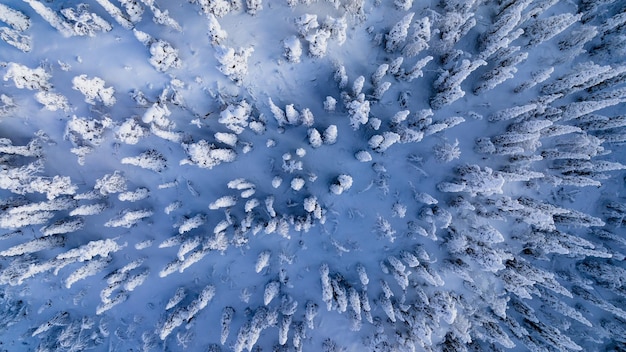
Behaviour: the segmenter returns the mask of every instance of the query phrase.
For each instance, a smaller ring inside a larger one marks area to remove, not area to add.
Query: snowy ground
[[[626,350],[625,180],[626,104],[626,6],[620,1],[487,0],[413,1],[202,0],[182,2],[118,0],[70,1],[7,0],[0,4],[0,202],[0,347],[6,351],[302,350],[307,351]]]

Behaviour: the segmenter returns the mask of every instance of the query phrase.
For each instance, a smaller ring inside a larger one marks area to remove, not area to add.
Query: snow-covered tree
[[[117,199],[118,199],[124,202],[136,202],[147,198],[150,193],[150,191],[146,188],[137,188],[136,190],[132,191],[124,192],[117,195]]]
[[[319,23],[317,19],[317,15],[313,14],[308,14],[308,13],[300,16],[295,19],[295,23],[297,28],[298,33],[304,38],[310,32],[319,28]]]
[[[384,63],[380,65],[379,65],[375,72],[373,73],[371,77],[371,81],[374,86],[376,86],[381,82],[383,78],[387,73],[389,69],[389,64]]]
[[[17,146],[13,145],[13,141],[8,138],[0,138],[0,153],[16,155],[19,155],[27,157],[41,157],[43,153],[43,147],[40,140],[36,139],[31,140],[26,146]]]
[[[403,17],[400,21],[393,26],[385,38],[386,39],[385,50],[388,52],[392,52],[397,50],[403,45],[406,40],[408,33],[408,31],[415,13],[409,13]]]
[[[550,83],[545,85],[541,88],[541,92],[545,94],[558,94],[556,93],[568,94],[583,89],[587,88],[596,84],[603,79],[603,75],[612,72],[612,67],[608,65],[601,66],[591,62],[585,62],[575,66],[574,70]]]
[[[478,95],[494,88],[509,79],[513,78],[518,69],[515,66],[528,58],[528,53],[524,52],[522,53],[518,53],[519,47],[509,47],[507,55],[496,62],[495,67],[490,71],[486,73],[482,76],[483,79],[479,85],[474,89],[474,93]]]
[[[153,215],[153,211],[148,209],[135,210],[125,209],[117,216],[104,223],[104,227],[120,227],[129,228],[134,226],[141,221]]]
[[[48,199],[52,200],[62,195],[71,195],[75,194],[78,187],[72,183],[70,177],[57,175],[51,178],[47,177],[36,177],[30,180],[28,187],[28,193],[34,192],[45,193]]]
[[[515,88],[515,92],[517,93],[533,87],[540,83],[541,83],[548,79],[554,71],[554,67],[550,67],[539,71],[532,72],[532,79],[524,82],[522,84]]]
[[[181,225],[178,228],[179,235],[180,234],[182,234],[192,230],[199,227],[205,223],[206,221],[206,216],[203,214],[198,214],[195,216],[191,217],[187,218],[187,217],[183,220]]]
[[[487,195],[503,193],[504,180],[502,176],[494,173],[492,169],[485,167],[483,171],[478,165],[467,165],[458,168],[457,173],[459,181],[453,182],[443,182],[438,184],[438,189],[442,192],[468,192],[473,195],[480,194]]]
[[[6,73],[3,78],[5,82],[11,79],[17,88],[24,89],[46,91],[52,88],[52,86],[48,81],[52,76],[41,67],[31,69],[26,66],[12,62],[7,65]]]
[[[296,173],[294,172],[302,171],[303,167],[303,164],[301,160],[298,160],[294,158],[293,157],[290,153],[285,153],[282,157],[282,162],[283,160],[282,167],[283,171],[287,173]],[[295,181],[296,183],[300,183],[300,181]]]
[[[288,334],[292,321],[292,315],[282,315],[281,319],[279,322],[279,339],[278,341],[281,346],[287,344]]]
[[[95,215],[100,213],[106,209],[106,204],[102,203],[97,203],[95,204],[88,204],[77,207],[68,214],[71,216],[84,216]]]
[[[230,47],[217,47],[215,56],[220,64],[218,68],[221,72],[237,84],[240,85],[248,72],[248,66],[247,61],[254,51],[253,47],[245,48],[239,48],[236,50]]]
[[[89,153],[93,147],[99,146],[104,141],[104,131],[112,126],[112,120],[107,117],[101,120],[81,118],[74,116],[66,124],[65,138],[69,139],[76,148],[70,150],[79,157],[79,164],[83,165],[85,155]]]
[[[280,292],[280,282],[278,281],[271,281],[266,284],[264,292],[264,305],[268,305],[275,297],[277,297]]]
[[[49,235],[49,236],[37,238],[33,240],[22,243],[8,248],[0,252],[0,256],[5,257],[9,257],[25,255],[38,252],[44,250],[62,246],[65,242],[65,238],[62,236]]]
[[[300,40],[295,36],[291,36],[283,40],[284,54],[287,60],[292,63],[296,63],[300,62],[300,58],[302,54],[302,46]]]
[[[124,143],[129,144],[137,144],[141,138],[146,136],[148,133],[146,129],[142,126],[133,118],[129,118],[122,123],[116,130],[116,137]]]
[[[163,40],[158,40],[150,44],[150,52],[151,56],[149,60],[150,64],[154,67],[160,72],[164,72],[172,68],[177,68],[181,67],[182,63],[178,55],[178,50],[174,48],[171,44]]]
[[[401,67],[404,62],[404,57],[402,56],[398,56],[398,57],[392,60],[389,64],[388,72],[387,73],[396,77],[400,77],[400,75],[404,72],[402,68]]]
[[[0,94],[0,117],[3,117],[9,114],[16,106],[14,100],[10,97],[4,94]]]
[[[315,31],[306,35],[305,38],[309,44],[309,54],[313,57],[317,58],[321,58],[325,56],[327,50],[328,40],[331,36],[331,32],[326,29],[316,29]]]
[[[359,129],[360,125],[366,125],[369,119],[370,105],[370,101],[366,100],[364,94],[359,94],[356,99],[352,100],[347,107],[349,111],[350,119],[350,124],[354,130]]]
[[[80,267],[69,275],[65,281],[65,287],[69,289],[72,285],[78,281],[94,275],[103,270],[108,265],[112,258],[106,257],[88,261],[87,263]]]
[[[314,124],[315,120],[315,118],[313,114],[310,109],[306,108],[305,108],[301,111],[299,119],[304,126],[310,127]]]
[[[247,6],[246,12],[251,15],[255,15],[260,11],[264,8],[263,7],[262,0],[246,0],[246,8]]]
[[[85,74],[74,77],[72,80],[73,89],[80,91],[85,97],[86,102],[93,105],[98,101],[102,102],[106,106],[113,106],[116,102],[114,87],[105,88],[105,81],[98,77],[90,79]]]
[[[185,255],[191,252],[201,244],[201,238],[198,236],[194,237],[190,237],[182,242],[177,253],[177,257],[180,262],[185,262]],[[184,270],[181,266],[178,271],[181,272]],[[193,226],[193,222],[188,224],[191,224],[189,225]],[[179,234],[183,234],[179,230]],[[183,233],[185,232],[187,231],[183,231]]]
[[[219,198],[213,202],[209,205],[209,209],[214,210],[224,208],[228,208],[234,206],[237,202],[237,198],[233,196],[224,196]]]
[[[183,301],[183,299],[188,295],[183,287],[179,287],[174,294],[168,301],[165,308],[166,310],[170,310],[181,302]]]
[[[335,111],[337,100],[331,96],[327,96],[324,102],[324,110],[328,111],[329,112]]]
[[[556,15],[546,18],[536,20],[524,29],[524,35],[530,38],[529,45],[536,45],[552,38],[582,18],[583,14],[581,13],[575,15],[571,13],[565,13]]]
[[[300,115],[298,111],[295,108],[293,104],[289,104],[285,106],[285,117],[289,125],[298,125],[300,122]]]
[[[330,187],[330,191],[335,194],[338,195],[342,194],[345,191],[351,188],[352,184],[353,181],[351,176],[344,174],[340,174],[337,178],[331,185]]]
[[[130,22],[136,23],[141,21],[143,14],[145,10],[143,6],[137,1],[133,0],[120,0],[120,2],[124,8],[125,12],[128,14]]]
[[[52,235],[70,233],[79,230],[83,228],[85,223],[83,218],[78,217],[76,218],[70,218],[58,220],[51,224],[41,228],[40,231],[44,236],[50,236]]]
[[[336,143],[337,140],[338,130],[336,125],[329,125],[324,131],[322,138],[324,144],[332,145],[332,144]]]
[[[448,71],[444,71],[433,84],[438,93],[431,99],[430,104],[433,109],[438,109],[446,105],[448,105],[464,96],[465,92],[460,88],[460,84],[475,70],[479,67],[488,64],[483,60],[479,59],[474,61],[464,60],[452,69]]]
[[[417,61],[410,69],[403,72],[398,78],[402,80],[410,82],[414,80],[423,76],[423,69],[429,62],[433,60],[433,56],[427,56]]]
[[[579,29],[571,31],[568,36],[559,42],[559,48],[562,52],[566,52],[570,57],[574,57],[581,54],[585,52],[584,46],[588,43],[595,37],[599,34],[596,26],[584,25]]]
[[[510,4],[501,11],[496,18],[495,22],[486,33],[483,34],[480,43],[480,48],[481,52],[480,57],[483,59],[487,59],[499,50],[508,47],[511,42],[519,37],[524,31],[516,27],[522,22],[522,11],[528,6],[529,2],[525,1],[518,1]]]
[[[373,99],[378,100],[382,99],[382,96],[388,91],[391,86],[391,82],[386,81],[386,82],[381,83],[375,90],[372,95]]]
[[[330,16],[327,16],[322,24],[322,28],[327,30],[330,34],[330,38],[337,41],[337,44],[342,45],[344,44],[347,38],[346,32],[348,25],[345,15],[339,18],[334,18]]]
[[[112,174],[107,174],[101,178],[97,180],[95,184],[94,189],[99,191],[101,195],[106,195],[114,193],[118,193],[126,191],[127,187],[127,179],[119,172],[117,171]]]
[[[355,154],[355,157],[358,161],[363,162],[368,162],[372,160],[372,157],[369,152],[362,150]]]
[[[198,143],[182,144],[187,153],[189,158],[181,161],[181,164],[191,164],[196,165],[202,168],[212,169],[214,167],[224,162],[233,162],[236,158],[236,153],[232,149],[226,148],[217,148],[214,144],[210,144],[204,140],[200,140]]]
[[[116,252],[124,248],[126,244],[121,245],[111,239],[107,239],[103,240],[99,240],[91,241],[86,244],[57,255],[56,259],[69,259],[81,262],[88,261],[97,256],[104,258],[108,257],[112,253]]]
[[[221,334],[220,341],[222,345],[224,345],[229,335],[231,323],[234,317],[235,312],[234,308],[230,307],[231,306],[227,306],[222,310],[222,314],[220,319],[221,329]]]
[[[370,148],[375,151],[381,153],[386,151],[390,147],[394,144],[400,141],[401,137],[400,135],[394,132],[387,131],[382,134],[383,135],[377,134],[371,137],[368,142]]]
[[[291,184],[291,188],[295,191],[300,191],[303,187],[305,185],[305,181],[304,179],[299,177],[296,177],[292,179]]]
[[[35,94],[35,99],[44,106],[45,109],[51,111],[56,111],[60,110],[66,112],[70,110],[69,103],[66,97],[60,94],[52,92],[46,91],[40,91]]]
[[[226,40],[227,36],[227,31],[223,30],[219,23],[218,19],[212,14],[207,15],[209,40],[213,46],[220,46]]]
[[[200,293],[195,300],[192,301],[188,306],[175,309],[166,319],[163,323],[161,327],[157,329],[157,331],[161,340],[165,340],[170,335],[174,329],[183,324],[184,321],[189,321],[203,309],[204,309],[213,298],[215,294],[215,287],[211,285],[207,285]]]
[[[219,0],[215,1],[203,0],[193,0],[192,2],[199,4],[201,8],[203,13],[207,15],[212,14],[219,18],[224,16],[233,10],[233,6],[235,2],[231,2],[227,0]]]
[[[160,172],[164,170],[167,166],[167,161],[165,157],[160,153],[154,149],[150,149],[134,157],[125,157],[121,159],[121,164],[128,164],[151,170],[155,172]]]
[[[88,36],[93,37],[99,32],[103,31],[107,32],[112,30],[112,26],[97,14],[88,12],[88,5],[82,6],[79,5],[76,10],[72,8],[65,8],[60,11],[62,14],[72,26],[75,35],[82,36]]]
[[[280,126],[281,126],[288,123],[285,111],[276,105],[271,98],[268,98],[268,103],[271,111],[275,119],[279,125]]]
[[[393,228],[390,222],[381,216],[378,216],[374,230],[380,237],[383,237],[387,239],[391,242],[395,242],[395,236],[396,232]]]
[[[64,37],[68,37],[73,36],[74,32],[71,27],[71,24],[67,23],[62,17],[53,10],[45,5],[39,1],[33,0],[25,0],[26,3],[31,6],[32,9],[54,28],[58,30]]]
[[[228,145],[230,147],[234,147],[237,145],[238,139],[237,135],[232,133],[220,132],[216,132],[214,135],[216,141],[220,143]]]
[[[161,10],[153,4],[150,7],[150,8],[154,15],[152,19],[155,23],[162,25],[167,26],[179,32],[182,32],[182,28],[179,23],[170,16],[168,10]]]
[[[315,325],[314,320],[318,313],[319,308],[317,304],[311,301],[307,301],[305,305],[305,320],[307,323],[307,327],[310,329],[314,329]]]
[[[271,254],[271,251],[267,250],[266,250],[259,253],[255,266],[255,271],[256,273],[260,273],[263,269],[269,266],[269,262]]]
[[[220,118],[218,121],[236,134],[240,134],[244,131],[245,127],[249,127],[249,120],[252,109],[250,105],[244,100],[243,100],[236,104],[229,104],[220,114]]]
[[[575,102],[567,105],[563,112],[563,121],[571,120],[607,107],[614,106],[626,102],[626,98],[622,99],[612,98],[614,99],[606,99],[593,101],[589,101]]]
[[[445,142],[435,145],[433,149],[435,157],[438,161],[443,162],[449,162],[460,157],[461,151],[459,147],[458,148],[459,143],[457,139],[454,144],[450,144]]]
[[[490,121],[495,121],[510,120],[521,116],[526,113],[531,112],[537,108],[537,104],[533,103],[520,106],[515,106],[511,108],[507,108],[496,112],[492,114],[489,118]]]
[[[348,78],[345,67],[342,65],[338,63],[335,64],[335,69],[333,77],[339,88],[342,89],[346,87],[348,83]]]
[[[439,36],[440,42],[433,48],[438,52],[445,53],[450,51],[454,46],[463,37],[476,25],[476,21],[471,10],[465,8],[465,11],[460,12],[456,10],[446,12],[444,16],[437,18],[437,24],[439,28]]]
[[[30,18],[21,12],[1,3],[0,5],[0,21],[1,21],[9,25],[13,29],[21,32],[26,30],[30,27],[31,23]]]
[[[365,77],[363,76],[358,76],[354,81],[352,87],[352,96],[357,97],[360,95],[364,86],[365,81]]]
[[[409,37],[409,41],[404,47],[402,52],[405,57],[409,58],[417,56],[421,52],[429,47],[428,43],[431,38],[431,23],[429,17],[424,17],[414,23],[413,28],[413,34]]]
[[[10,28],[4,27],[0,27],[0,39],[12,46],[26,53],[30,52],[32,49],[32,41],[30,36],[24,35],[17,31]]]
[[[128,17],[119,7],[112,3],[108,0],[97,0],[98,4],[103,7],[108,14],[116,20],[116,22],[126,29],[133,29],[133,24]]]

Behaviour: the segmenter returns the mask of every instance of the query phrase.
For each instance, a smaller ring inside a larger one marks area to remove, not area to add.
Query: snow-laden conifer
[[[254,51],[252,47],[235,49],[231,47],[220,47],[222,46],[216,48],[216,52],[215,56],[220,64],[218,68],[222,73],[237,84],[241,85],[243,80],[248,72],[248,60]]]
[[[388,52],[392,52],[400,48],[401,45],[405,42],[411,22],[415,14],[413,13],[409,13],[402,18],[399,22],[394,25],[386,36],[386,40],[385,49]]]

